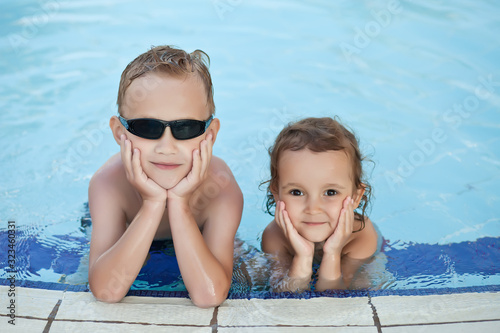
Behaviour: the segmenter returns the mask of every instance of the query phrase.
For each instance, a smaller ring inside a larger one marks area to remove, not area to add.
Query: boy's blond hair
[[[196,50],[191,53],[169,46],[157,46],[140,55],[127,65],[121,76],[117,99],[118,111],[121,116],[126,92],[131,83],[137,78],[141,77],[149,73],[161,73],[176,77],[184,77],[190,75],[197,75],[204,85],[207,95],[207,106],[211,116],[215,113],[215,106],[213,96],[213,89],[211,77],[208,67],[210,59],[206,53],[200,50]]]

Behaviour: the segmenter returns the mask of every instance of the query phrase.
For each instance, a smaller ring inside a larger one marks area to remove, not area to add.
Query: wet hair
[[[343,126],[337,119],[333,119],[329,117],[319,118],[304,118],[299,121],[288,124],[278,135],[273,146],[270,147],[268,151],[270,156],[270,179],[260,185],[268,184],[267,191],[266,210],[270,215],[274,216],[274,211],[276,204],[273,193],[277,193],[279,180],[278,167],[279,158],[283,152],[287,150],[298,151],[304,149],[308,149],[313,152],[340,151],[345,151],[351,162],[353,182],[356,189],[363,187],[365,191],[359,205],[355,211],[356,219],[360,220],[361,224],[360,231],[364,228],[365,222],[365,214],[371,199],[372,189],[370,185],[364,178],[364,174],[362,168],[362,161],[369,161],[366,157],[362,156],[359,148],[358,141],[354,134]]]
[[[213,89],[211,77],[208,67],[210,62],[209,56],[204,52],[200,50],[196,50],[191,53],[169,46],[157,46],[140,55],[127,65],[121,76],[118,93],[117,103],[118,107],[118,112],[122,115],[125,94],[128,88],[134,80],[149,73],[159,73],[181,78],[195,74],[202,82],[206,91],[208,110],[212,116],[215,112],[215,106],[213,96]]]

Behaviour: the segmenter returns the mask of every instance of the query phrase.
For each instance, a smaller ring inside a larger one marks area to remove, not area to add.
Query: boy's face
[[[145,118],[152,118],[167,121],[186,119],[207,120],[210,116],[207,106],[206,92],[201,81],[195,75],[178,78],[163,74],[150,73],[133,81],[126,91],[122,111],[124,119]],[[132,142],[132,148],[138,148],[141,152],[141,165],[147,176],[167,190],[172,188],[189,173],[192,167],[192,155],[194,150],[199,148],[201,142],[211,131],[215,140],[218,127],[218,120],[214,119],[205,133],[197,137],[186,140],[177,140],[172,135],[170,127],[166,128],[161,138],[155,140],[138,137],[123,128],[125,136]]]
[[[286,210],[292,223],[300,235],[308,240],[316,243],[324,241],[333,233],[337,225],[344,200],[348,195],[354,199],[355,208],[359,202],[358,198],[360,191],[355,190],[351,175],[352,170],[350,160],[344,151],[330,151],[315,153],[308,149],[303,149],[298,151],[287,150],[282,153],[278,162],[278,170],[279,178],[278,191],[275,195],[275,200],[284,201]]]

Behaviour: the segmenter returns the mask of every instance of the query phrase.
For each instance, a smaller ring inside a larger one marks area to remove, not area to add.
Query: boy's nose
[[[167,154],[175,153],[177,150],[177,141],[173,136],[170,127],[167,127],[164,132],[161,138],[160,138],[156,140],[157,142],[155,147],[155,151],[156,153]]]

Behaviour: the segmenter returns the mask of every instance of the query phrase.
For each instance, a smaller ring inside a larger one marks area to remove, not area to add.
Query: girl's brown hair
[[[122,108],[125,98],[125,94],[127,89],[134,80],[151,72],[158,73],[164,73],[176,77],[181,77],[193,74],[197,75],[204,85],[207,95],[207,102],[208,110],[212,116],[215,112],[215,106],[213,96],[213,89],[211,77],[208,67],[210,60],[207,54],[200,50],[196,50],[189,54],[183,50],[168,46],[157,46],[142,54],[128,64],[121,76],[117,100],[118,112],[122,115]]]
[[[363,229],[365,224],[365,213],[371,199],[372,188],[364,178],[362,167],[362,161],[368,160],[361,155],[357,138],[338,121],[329,117],[322,118],[306,118],[296,122],[288,124],[279,134],[276,139],[274,145],[269,148],[271,178],[267,181],[262,183],[261,185],[268,183],[266,209],[269,214],[272,215],[276,204],[273,193],[277,193],[279,180],[278,169],[278,164],[279,158],[284,151],[289,150],[296,151],[304,149],[308,149],[314,152],[337,151],[341,150],[345,151],[352,163],[352,174],[355,188],[363,187],[365,190],[359,205],[356,209],[356,218],[362,223],[359,231]]]

